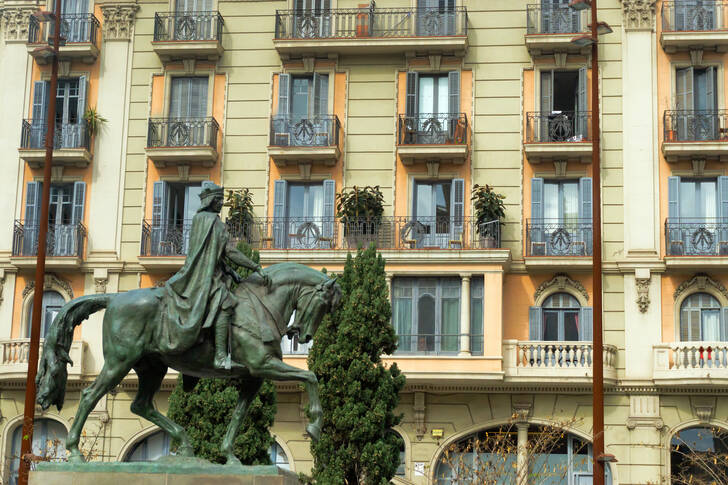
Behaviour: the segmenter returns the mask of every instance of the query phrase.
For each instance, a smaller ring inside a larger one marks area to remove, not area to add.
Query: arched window
[[[64,461],[66,456],[65,441],[67,430],[61,423],[48,419],[37,419],[34,426],[32,452],[36,455],[48,458],[52,461]],[[14,430],[12,435],[10,460],[9,484],[13,485],[17,484],[20,461],[22,426],[21,422]]]
[[[170,445],[171,437],[165,432],[160,430],[148,436],[135,444],[123,460],[129,462],[142,462],[153,461],[159,458],[170,454]]]
[[[689,296],[683,301],[680,311],[680,341],[719,341],[726,340],[725,322],[722,322],[720,304],[716,298],[709,294],[705,293],[696,293]]]
[[[673,485],[694,484],[705,484],[716,485],[728,483],[728,431],[715,427],[691,427],[676,433],[671,440],[671,452],[670,456],[671,468],[671,480]]]
[[[531,307],[529,315],[529,340],[536,341],[583,341],[592,339],[592,307],[582,307],[575,297],[567,293],[555,293],[546,298],[540,307]]]
[[[270,458],[272,464],[286,470],[290,470],[289,460],[285,452],[281,446],[275,441],[271,446],[269,450],[269,454]]]
[[[63,296],[58,292],[51,290],[45,290],[43,293],[43,301],[41,321],[41,338],[45,338],[47,334],[48,329],[58,313],[65,303]],[[30,337],[31,323],[32,320],[33,306],[31,302],[26,329],[27,329],[26,336],[28,338]]]

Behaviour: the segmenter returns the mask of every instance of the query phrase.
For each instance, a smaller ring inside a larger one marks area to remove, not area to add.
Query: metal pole
[[[604,463],[601,459],[604,453],[604,418],[603,351],[602,298],[602,245],[601,222],[601,178],[600,155],[600,130],[598,45],[597,0],[592,0],[591,11],[591,33],[593,41],[591,46],[592,100],[592,137],[593,141],[592,164],[593,172],[592,176],[593,184],[592,222],[593,226],[593,285],[593,454],[594,460],[593,485],[604,485],[605,481],[604,470]]]
[[[61,1],[55,0],[54,19],[53,52],[47,116],[47,129],[45,139],[45,158],[41,210],[39,224],[37,257],[31,326],[30,342],[24,411],[24,417],[22,434],[18,485],[27,485],[30,468],[30,461],[27,457],[32,454],[33,428],[35,414],[36,388],[36,377],[38,365],[45,269],[51,180],[51,171],[55,130],[56,105],[55,101],[57,89],[58,73],[58,58],[60,42],[60,31]]]

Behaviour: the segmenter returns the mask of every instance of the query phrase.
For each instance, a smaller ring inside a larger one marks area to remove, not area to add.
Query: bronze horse
[[[207,335],[199,344],[183,353],[165,354],[153,338],[164,308],[161,288],[140,289],[124,293],[89,295],[74,299],[63,307],[49,329],[38,371],[38,401],[44,410],[54,403],[60,410],[63,405],[67,375],[67,364],[72,363],[69,354],[74,328],[93,313],[106,308],[103,323],[103,343],[104,365],[94,382],[83,391],[76,415],[66,441],[70,461],[79,462],[83,461],[78,445],[82,428],[89,414],[100,398],[118,385],[131,369],[135,369],[138,379],[138,392],[130,407],[133,412],[157,425],[180,443],[178,455],[193,456],[193,449],[184,429],[153,407],[153,396],[158,391],[169,366],[183,374],[185,390],[191,389],[200,377],[233,378],[239,391],[239,398],[221,447],[228,464],[240,464],[233,452],[233,444],[250,402],[256,396],[263,379],[302,381],[309,396],[311,420],[306,429],[314,441],[319,439],[321,427],[321,407],[318,394],[318,383],[314,373],[284,364],[279,341],[267,342],[262,338],[259,325],[274,325],[276,336],[297,335],[302,343],[310,341],[324,316],[335,308],[341,298],[341,290],[335,280],[309,267],[293,263],[282,263],[263,270],[270,280],[271,290],[257,302],[244,298],[242,285],[256,284],[243,281],[234,294],[238,301],[230,341],[233,362],[239,363],[228,370],[213,366],[214,346],[211,335]],[[263,305],[272,322],[251,322],[250,315],[256,314],[251,305]],[[295,310],[296,314],[293,326],[287,326]],[[261,277],[253,274],[248,279]]]

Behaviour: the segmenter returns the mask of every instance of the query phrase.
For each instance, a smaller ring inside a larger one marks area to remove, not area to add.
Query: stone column
[[[517,436],[518,440],[517,445],[517,485],[527,485],[528,481],[528,457],[527,450],[528,430],[529,426],[527,422],[519,422],[516,424],[517,430]]]
[[[461,277],[461,304],[460,327],[460,350],[459,355],[471,355],[470,340],[470,287],[471,274],[463,274]]]

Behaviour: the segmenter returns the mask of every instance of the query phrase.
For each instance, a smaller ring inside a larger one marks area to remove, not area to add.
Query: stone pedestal
[[[30,472],[29,485],[172,485],[301,485],[295,473],[272,466],[231,466],[170,461],[165,462],[119,463],[93,463],[80,464],[58,463],[39,463],[37,470]]]

